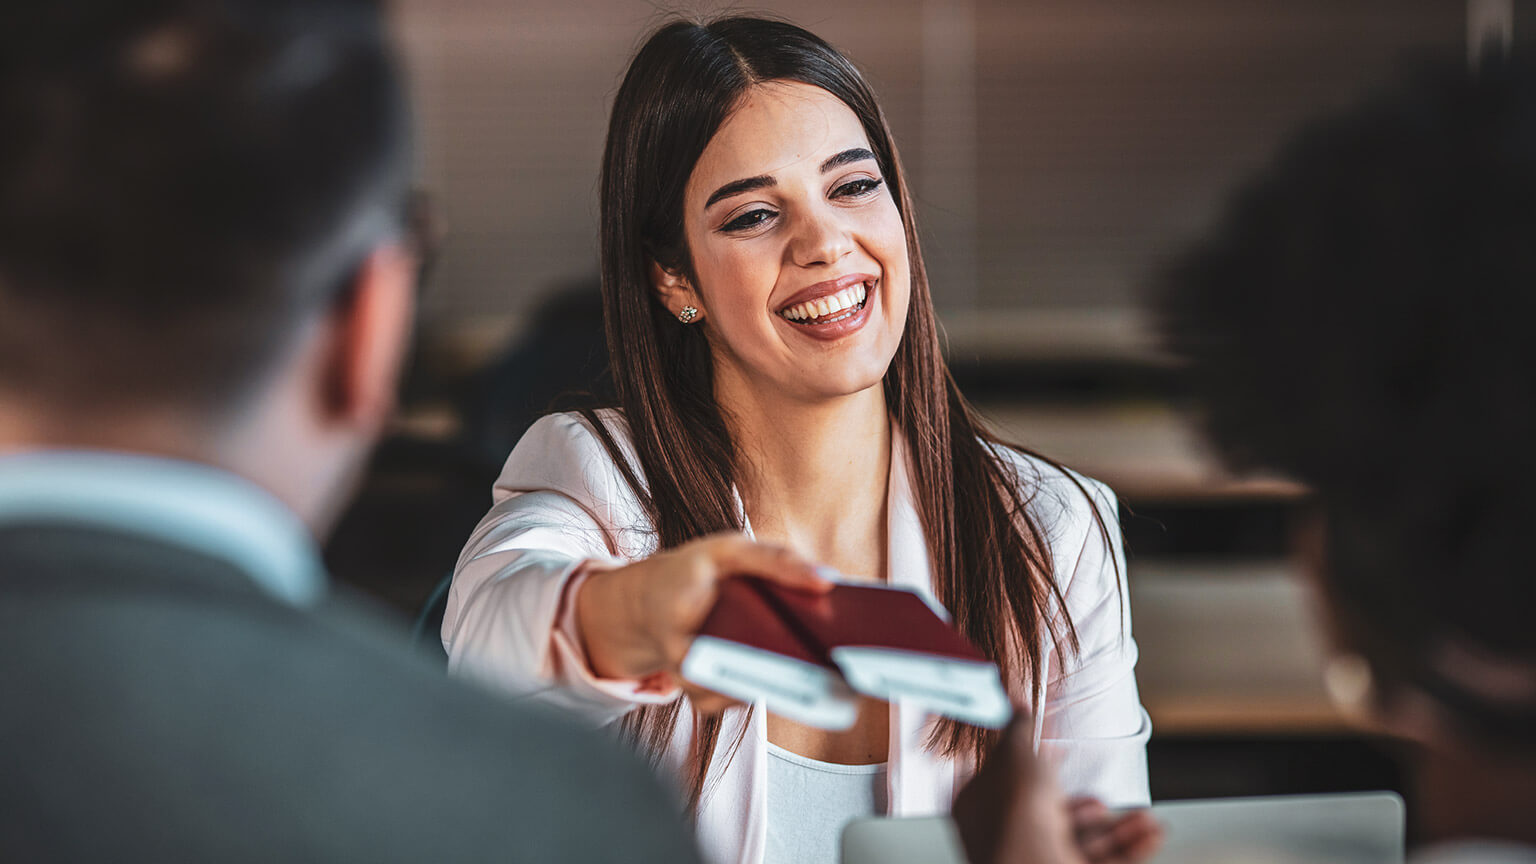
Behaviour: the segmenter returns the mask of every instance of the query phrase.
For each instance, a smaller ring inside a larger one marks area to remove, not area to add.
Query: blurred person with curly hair
[[[1352,716],[1414,744],[1417,862],[1536,862],[1536,589],[1529,544],[1536,513],[1536,337],[1536,64],[1521,56],[1493,59],[1470,71],[1463,62],[1421,66],[1356,108],[1310,125],[1286,145],[1272,165],[1233,198],[1217,228],[1161,274],[1154,299],[1165,344],[1182,362],[1209,438],[1233,468],[1279,471],[1312,487],[1316,501],[1296,541],[1331,637],[1330,690]],[[1023,746],[1005,741],[1005,753],[961,796],[956,815],[974,862],[1077,862],[1060,801]]]

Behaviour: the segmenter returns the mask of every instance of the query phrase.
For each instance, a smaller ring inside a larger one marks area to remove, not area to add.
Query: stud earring
[[[699,311],[696,307],[689,305],[683,307],[677,314],[678,320],[685,324],[693,322],[697,316]]]

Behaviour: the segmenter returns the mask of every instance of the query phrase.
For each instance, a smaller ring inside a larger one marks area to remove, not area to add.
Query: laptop
[[[1228,864],[1242,861],[1257,864],[1401,864],[1404,860],[1405,810],[1402,799],[1391,791],[1337,794],[1214,799],[1163,802],[1153,805],[1153,813],[1166,828],[1165,844],[1151,864]],[[910,818],[857,820],[845,828],[842,838],[842,864],[966,864],[953,823],[946,817]]]

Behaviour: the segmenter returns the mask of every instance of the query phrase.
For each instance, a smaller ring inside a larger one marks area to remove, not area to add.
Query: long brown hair
[[[656,298],[647,274],[650,262],[691,273],[683,229],[683,190],[703,149],[751,86],[784,79],[819,87],[843,101],[859,118],[902,216],[910,257],[911,297],[903,338],[884,379],[887,403],[906,440],[914,496],[932,558],[934,589],[962,633],[998,664],[1005,682],[1037,681],[1043,667],[1043,639],[1075,653],[1077,638],[1058,587],[1046,537],[1027,509],[1021,479],[993,447],[1008,446],[988,433],[959,391],[945,364],[906,184],[891,134],[874,96],[853,64],[817,36],[785,22],[733,16],[707,24],[673,22],[653,33],[632,62],[615,99],[605,150],[601,186],[601,264],[606,335],[617,396],[632,434],[643,477],[634,475],[610,433],[593,413],[587,418],[635,490],[653,523],[662,549],[711,533],[744,528],[734,489],[737,453],[714,396],[711,354],[700,327],[680,326]],[[675,734],[682,700],[634,711],[625,718],[625,730],[641,749],[658,758]],[[718,717],[695,717],[693,744],[684,769],[690,809],[697,808],[722,727]],[[948,719],[938,724],[928,745],[949,756],[971,755],[979,765],[997,734]],[[1052,605],[1062,610],[1063,628],[1050,625]]]

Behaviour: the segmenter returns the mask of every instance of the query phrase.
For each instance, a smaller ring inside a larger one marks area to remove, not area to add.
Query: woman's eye
[[[721,227],[723,231],[741,231],[755,227],[770,219],[774,214],[771,210],[757,209],[742,214]]]
[[[833,197],[858,197],[872,193],[883,184],[883,179],[869,178],[861,178],[841,185],[834,190]]]

